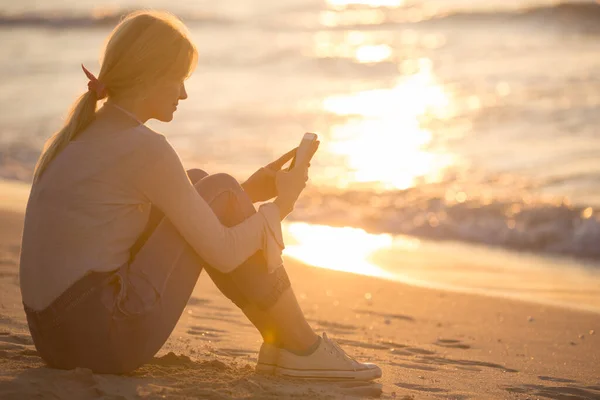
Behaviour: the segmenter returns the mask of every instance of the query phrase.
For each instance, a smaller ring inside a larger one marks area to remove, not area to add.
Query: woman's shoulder
[[[164,144],[167,140],[165,135],[154,130],[144,125],[137,126],[139,127],[132,128],[133,134],[138,136],[138,137],[147,141],[150,143]]]
[[[171,150],[172,147],[165,135],[154,130],[144,125],[142,125],[133,129],[131,135],[136,145],[139,147],[140,153],[146,152],[155,156],[159,153],[163,153],[166,151]]]
[[[122,129],[115,129],[93,123],[80,133],[72,142],[77,145],[83,145],[100,146],[104,145],[109,146],[113,145],[120,146],[125,146],[129,143],[138,146],[164,146],[167,141],[164,135],[151,129],[144,125]]]
[[[172,165],[176,164],[180,162],[179,156],[165,135],[143,125],[136,128],[132,134],[135,148],[135,154],[134,158],[139,162],[146,166],[160,163],[165,168],[165,164]]]
[[[129,173],[138,186],[143,187],[147,190],[160,186],[160,182],[173,181],[173,176],[183,170],[181,160],[174,148],[167,139],[166,136],[149,128],[144,126],[139,126],[133,134],[136,135],[136,142],[135,149],[132,156],[126,157],[129,168]]]

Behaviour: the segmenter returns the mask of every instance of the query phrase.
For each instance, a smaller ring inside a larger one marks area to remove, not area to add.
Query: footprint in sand
[[[0,270],[0,279],[15,279],[15,281],[18,277],[18,275],[16,272],[8,271],[4,271]]]
[[[419,391],[423,392],[440,393],[445,393],[449,391],[446,389],[433,387],[429,387],[421,385],[406,383],[395,383],[395,385],[401,388]]]
[[[223,356],[234,357],[246,356],[251,355],[256,355],[258,351],[258,350],[241,349],[233,348],[220,348],[212,351],[212,353]]]
[[[39,353],[35,350],[31,349],[25,349],[21,351],[20,354],[24,356],[35,356],[39,357]]]
[[[189,306],[196,307],[208,308],[210,309],[224,311],[230,311],[234,308],[229,307],[225,307],[213,305],[211,301],[211,300],[192,296],[188,301],[187,305]]]
[[[393,354],[399,356],[411,356],[414,354],[402,348],[393,348],[389,351]]]
[[[519,386],[513,386],[505,387],[506,391],[512,394],[516,393],[526,395],[527,397],[559,399],[600,399],[600,386],[578,386],[571,384],[567,386],[561,386],[553,385],[549,386],[530,384],[524,384]]]
[[[457,360],[449,358],[438,357],[428,356],[423,356],[422,360],[427,363],[441,365],[452,365],[459,369],[463,369],[476,371],[480,370],[476,368],[474,370],[473,367],[483,367],[499,369],[505,372],[510,372],[515,373],[519,370],[508,368],[502,365],[493,363],[473,360]]]
[[[413,354],[422,355],[432,355],[436,353],[433,351],[428,350],[414,347],[407,347],[406,350],[407,351]]]
[[[19,360],[26,359],[29,357],[34,356],[38,357],[39,355],[33,346],[33,342],[30,336],[22,334],[16,334],[9,332],[0,332],[0,358],[9,358],[13,360]]]
[[[18,284],[18,261],[15,256],[11,256],[7,253],[0,252],[0,279],[5,279],[13,282]]]
[[[9,317],[9,316],[0,313],[0,328],[3,332],[0,332],[0,337],[4,336],[11,335],[11,331],[17,330],[20,331],[28,331],[29,329],[26,321]],[[7,307],[0,302],[0,308],[4,308]],[[30,338],[29,334],[25,336]]]
[[[197,331],[203,331],[215,333],[226,333],[227,331],[225,330],[209,327],[195,325],[190,328]]]
[[[200,298],[192,296],[188,301],[188,303],[187,304],[191,306],[203,306],[211,303],[212,302],[208,299]]]
[[[8,266],[13,267],[17,265],[18,261],[16,257],[16,256],[8,254],[9,253],[0,253],[0,266]]]
[[[350,333],[358,329],[358,327],[354,325],[344,324],[332,321],[314,320],[308,320],[308,321],[315,324],[317,329],[326,328],[330,333],[337,334],[345,334]]]
[[[407,345],[385,340],[380,340],[379,343],[392,349],[397,348],[404,348],[409,346]]]
[[[194,314],[190,316],[195,319],[206,320],[213,320],[225,322],[240,326],[253,327],[253,325],[249,323],[242,322],[242,320],[236,320],[234,315],[228,314],[222,315],[224,314],[216,315]]]
[[[204,340],[204,338],[212,340],[220,338],[222,335],[220,334],[226,331],[216,329],[199,327],[200,326],[192,326],[187,331],[188,334],[196,336],[201,336]]]
[[[397,355],[405,356],[424,355],[431,355],[435,354],[435,352],[428,350],[409,346],[405,346],[403,347],[390,349],[391,353]]]
[[[380,344],[374,343],[367,343],[346,339],[341,339],[341,338],[336,341],[342,345],[346,345],[368,349],[383,350],[389,350],[392,354],[399,355],[407,356],[420,355],[432,355],[436,352],[428,350],[397,343],[383,341],[379,341]]]
[[[546,376],[539,376],[537,377],[541,380],[554,382],[559,383],[577,383],[577,381],[571,379],[559,378],[552,377]]]
[[[0,341],[0,350],[13,351],[19,350],[23,349],[23,346],[18,344],[13,343],[9,343],[3,342]]]
[[[378,344],[372,343],[366,343],[358,341],[343,339],[336,339],[336,341],[340,344],[351,346],[368,349],[385,350],[389,350],[389,347]]]
[[[369,310],[357,309],[359,310],[353,310],[357,313],[361,314],[365,314],[379,316],[386,319],[394,319],[412,322],[416,321],[413,317],[401,314],[396,314],[382,313]]]
[[[16,344],[21,345],[33,345],[33,341],[31,336],[23,334],[18,334],[7,332],[2,332],[0,335],[0,342]]]
[[[438,369],[436,368],[424,365],[415,364],[409,363],[402,363],[390,362],[389,365],[403,368],[414,369],[422,371],[437,371]]]
[[[470,345],[463,343],[459,340],[453,339],[438,339],[437,341],[433,343],[434,345],[447,348],[468,349],[472,348],[471,347]]]

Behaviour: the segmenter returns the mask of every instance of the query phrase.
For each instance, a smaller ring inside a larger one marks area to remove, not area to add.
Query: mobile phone
[[[311,150],[311,144],[317,140],[317,134],[309,132],[304,134],[299,146],[296,151],[296,153],[288,169],[288,171],[292,169],[297,163],[301,163],[307,166],[312,157]]]

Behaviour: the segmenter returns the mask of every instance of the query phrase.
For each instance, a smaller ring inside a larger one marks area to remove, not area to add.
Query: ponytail
[[[34,172],[33,183],[37,182],[49,164],[68,144],[72,140],[92,122],[95,118],[97,102],[97,93],[91,89],[79,97],[73,105],[62,128],[48,139],[38,160]]]

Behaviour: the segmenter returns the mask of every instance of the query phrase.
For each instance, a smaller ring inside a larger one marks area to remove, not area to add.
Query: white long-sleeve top
[[[72,141],[49,165],[39,181],[32,186],[26,210],[20,260],[20,283],[24,304],[35,310],[42,310],[74,283],[89,271],[112,271],[128,262],[131,248],[147,224],[151,205],[157,206],[173,224],[181,235],[206,262],[223,272],[230,272],[259,250],[263,250],[270,272],[282,265],[281,253],[284,247],[281,230],[280,213],[276,204],[268,203],[261,205],[257,213],[235,226],[227,227],[222,224],[204,199],[199,195],[189,179],[179,157],[165,136],[142,125],[125,131],[88,135]]]

